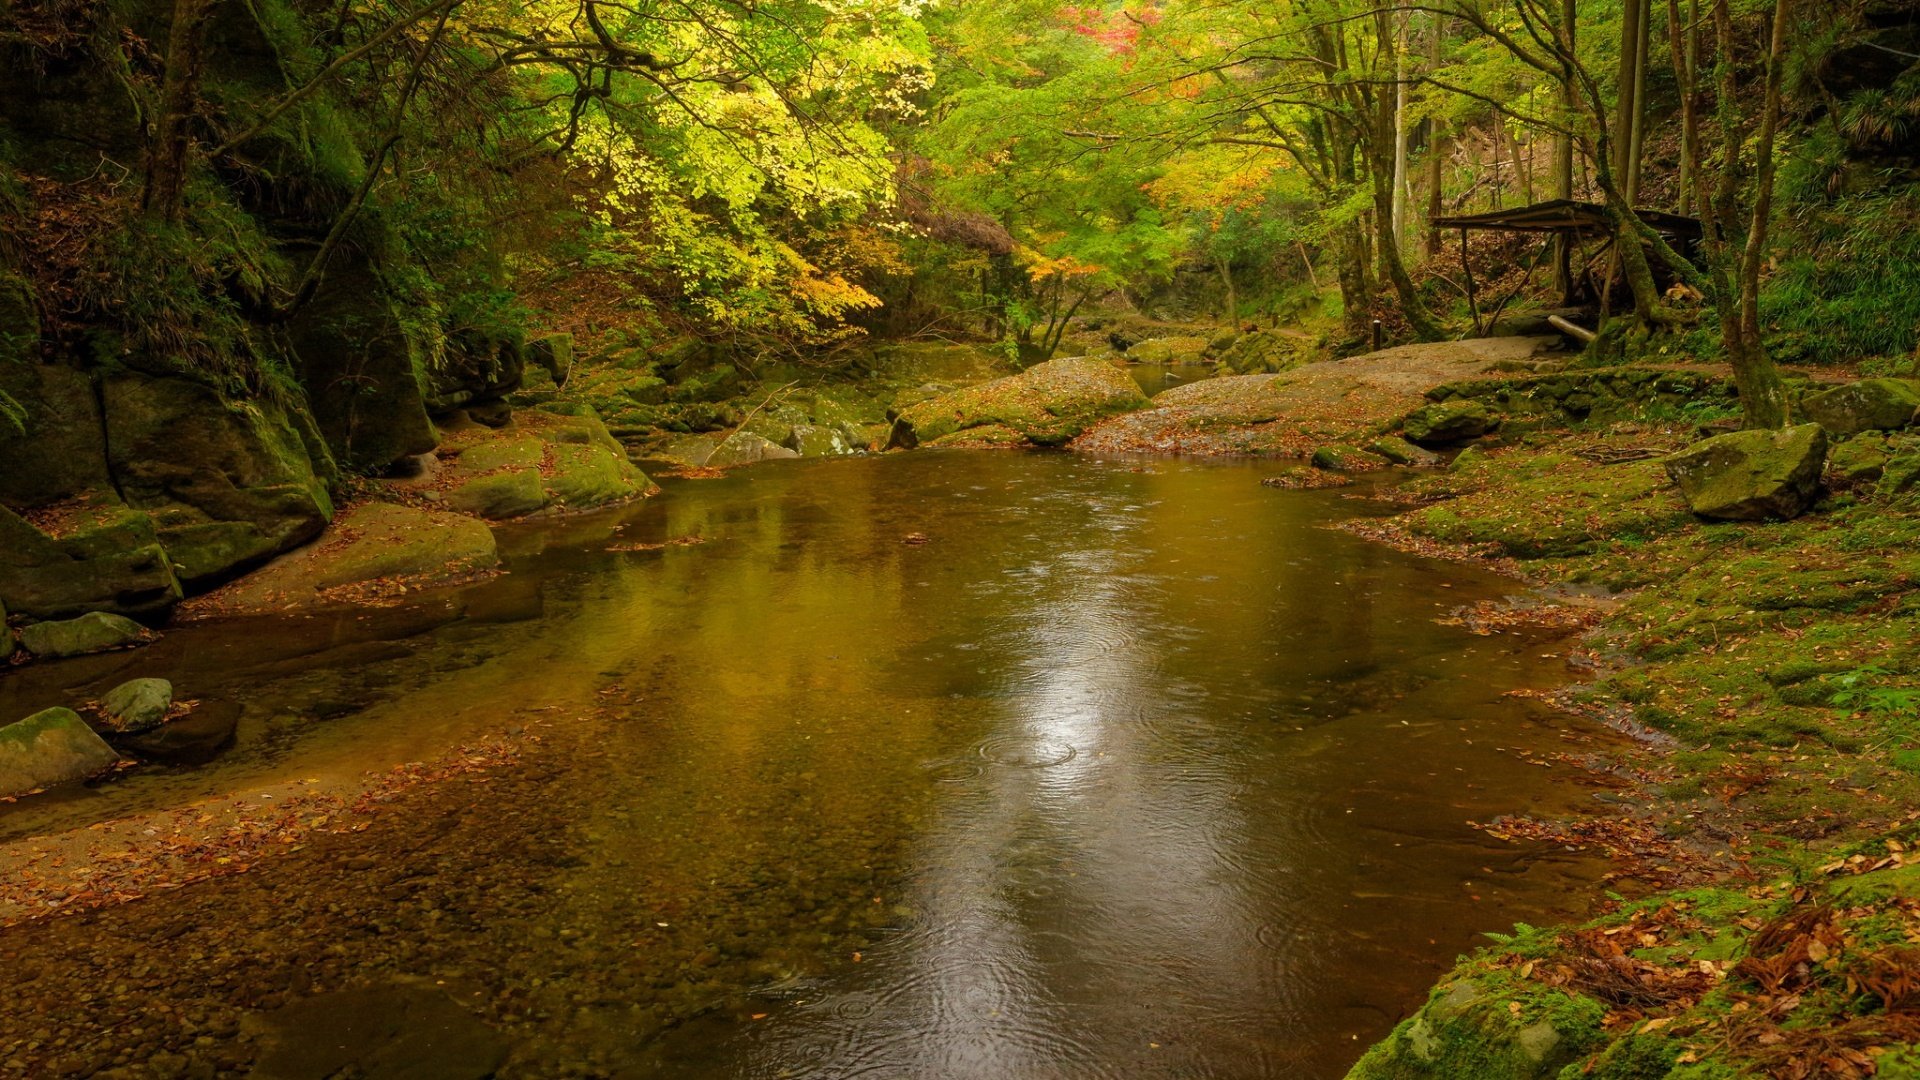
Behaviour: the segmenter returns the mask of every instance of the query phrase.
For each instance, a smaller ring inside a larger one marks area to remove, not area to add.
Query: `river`
[[[1609,737],[1508,691],[1565,681],[1564,641],[1518,633],[1479,638],[1439,620],[1456,606],[1510,592],[1511,584],[1474,569],[1408,556],[1325,527],[1368,509],[1342,492],[1263,488],[1277,462],[1095,459],[1063,453],[934,452],[766,464],[707,480],[670,480],[663,495],[615,514],[506,529],[506,575],[379,611],[190,625],[142,651],[26,668],[0,679],[0,716],[87,698],[137,674],[173,678],[180,696],[240,713],[235,745],[207,764],[138,768],[111,782],[0,807],[0,840],[17,849],[141,813],[341,784],[493,735],[521,743],[515,766],[421,785],[351,830],[319,832],[251,869],[89,914],[0,930],[0,968],[11,973],[0,1062],[19,1075],[68,1075],[120,1064],[136,1075],[471,1077],[937,1078],[941,1080],[1335,1077],[1422,999],[1433,978],[1486,932],[1580,915],[1603,868],[1588,856],[1494,841],[1468,824],[1511,812],[1553,816],[1592,808],[1593,781],[1552,757]]]

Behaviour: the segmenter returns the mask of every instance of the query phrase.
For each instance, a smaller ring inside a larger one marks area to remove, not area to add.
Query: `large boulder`
[[[349,469],[376,470],[435,448],[435,436],[422,389],[425,345],[414,328],[400,314],[386,285],[366,259],[336,256],[320,289],[286,328],[297,359],[297,372],[315,417],[335,460]]]
[[[113,732],[131,734],[149,730],[165,722],[173,704],[173,686],[167,680],[156,678],[139,678],[123,683],[107,693],[100,701],[99,715],[103,724]]]
[[[908,407],[899,414],[891,441],[897,446],[1018,441],[1043,446],[1057,446],[1069,441],[1102,419],[1150,407],[1149,400],[1128,373],[1103,359],[1069,358],[1049,361],[1012,376],[961,389]]]
[[[527,348],[523,338],[515,333],[494,337],[471,333],[450,338],[429,371],[426,404],[429,411],[437,415],[474,403],[497,401],[521,386],[527,362]]]
[[[659,453],[666,459],[696,467],[724,468],[773,460],[796,458],[800,456],[798,452],[749,431],[735,431],[730,433],[714,433],[693,436],[670,443]]]
[[[1300,366],[1315,358],[1319,351],[1312,339],[1298,333],[1275,330],[1258,330],[1242,335],[1213,355],[1222,372],[1240,375],[1284,372]]]
[[[17,405],[14,423],[0,413],[0,502],[17,509],[30,509],[57,503],[87,492],[112,492],[100,409],[91,377],[71,367],[0,356],[0,393]]]
[[[555,386],[564,386],[571,374],[575,353],[573,336],[569,333],[551,333],[528,341],[526,345],[526,361],[529,366],[544,371]]]
[[[592,409],[583,406],[564,411],[529,409],[516,412],[508,425],[498,430],[461,422],[446,427],[441,452],[447,459],[440,482],[446,485],[445,506],[491,520],[505,520],[551,510],[592,508],[635,498],[652,491],[652,485]]]
[[[1815,423],[1775,430],[1742,430],[1706,439],[1667,459],[1666,471],[1679,487],[1693,513],[1704,517],[1727,520],[1758,520],[1770,517],[1791,518],[1805,510],[1816,494],[1827,452],[1827,433]]]
[[[1456,444],[1480,437],[1500,426],[1500,417],[1482,402],[1470,399],[1456,399],[1423,406],[1412,411],[1401,421],[1405,438],[1414,443],[1432,447]]]
[[[1132,345],[1125,351],[1127,359],[1136,363],[1153,364],[1199,364],[1211,343],[1208,338],[1196,336],[1172,336],[1143,340]]]
[[[1427,467],[1438,466],[1441,462],[1440,456],[1397,436],[1385,435],[1367,444],[1365,450],[1397,465]]]
[[[1317,449],[1311,456],[1310,462],[1315,468],[1330,472],[1345,473],[1367,472],[1380,469],[1388,464],[1388,460],[1383,456],[1345,444],[1332,444]]]
[[[67,708],[50,708],[0,729],[0,797],[12,797],[55,784],[88,778],[114,766],[120,756],[86,725],[78,715]]]
[[[1909,426],[1920,411],[1920,390],[1912,382],[1887,378],[1862,380],[1809,395],[1802,402],[1801,409],[1806,418],[1834,435],[1845,436],[1872,430],[1895,430]]]
[[[20,645],[37,658],[52,659],[97,653],[144,644],[152,639],[152,633],[126,617],[106,612],[92,612],[73,619],[33,623],[23,628],[19,634]]]
[[[321,539],[283,556],[212,595],[207,602],[210,611],[238,614],[288,610],[351,602],[466,579],[497,566],[498,555],[492,532],[483,522],[464,515],[426,510],[394,503],[368,502],[344,510]]]
[[[324,528],[333,511],[327,488],[334,467],[319,433],[301,410],[266,398],[236,403],[205,384],[182,378],[160,378],[129,372],[104,380],[101,388],[109,462],[120,492],[132,507],[149,512],[158,538],[186,587],[209,585],[312,539]]]
[[[181,599],[182,591],[170,558],[159,542],[151,517],[115,503],[71,507],[67,512],[43,519],[48,532],[0,505],[0,599],[12,613],[39,619],[58,619],[97,609],[143,616],[162,615]]]

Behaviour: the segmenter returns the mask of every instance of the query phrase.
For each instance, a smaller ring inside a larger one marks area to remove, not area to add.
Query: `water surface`
[[[46,1036],[32,1073],[164,1059],[286,1069],[319,1053],[303,1038],[354,1044],[369,1075],[393,1058],[442,1062],[417,1076],[479,1076],[469,1058],[432,1049],[446,1018],[403,994],[449,995],[477,1026],[461,1045],[504,1056],[503,1076],[1051,1078],[1336,1076],[1422,998],[1433,977],[1486,931],[1579,914],[1598,868],[1581,856],[1496,843],[1468,825],[1506,813],[1564,814],[1591,801],[1572,770],[1534,763],[1592,733],[1504,692],[1565,677],[1551,640],[1477,636],[1435,620],[1507,586],[1471,570],[1406,556],[1323,527],[1364,507],[1336,492],[1284,492],[1258,484],[1279,465],[989,452],[923,452],[870,459],[771,463],[716,480],[671,482],[664,496],[618,514],[512,530],[508,575],[397,609],[187,628],[140,652],[26,669],[0,680],[0,715],[93,695],[126,676],[166,674],[186,697],[242,710],[236,746],[208,766],[137,771],[112,784],[0,809],[0,839],[17,839],[298,778],[358,775],[502,731],[535,732],[526,767],[484,783],[449,783],[367,830],[269,861],[254,872],[127,905],[108,916],[0,931],[0,960],[29,975],[9,1006]],[[67,974],[137,964],[148,974],[115,988],[112,1008],[77,1000]],[[131,1036],[117,1018],[157,1016]]]

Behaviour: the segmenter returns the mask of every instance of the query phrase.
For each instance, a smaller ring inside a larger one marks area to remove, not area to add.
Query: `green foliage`
[[[1761,298],[1761,316],[1772,348],[1781,361],[1826,364],[1880,360],[1878,367],[1903,375],[1912,364],[1909,356],[1920,343],[1920,282],[1910,270],[1920,263],[1920,197],[1909,191],[1846,198],[1817,206],[1803,207],[1782,232],[1779,269],[1767,282]]]

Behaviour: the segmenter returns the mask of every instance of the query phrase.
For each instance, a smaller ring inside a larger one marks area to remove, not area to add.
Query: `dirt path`
[[[1408,345],[1346,359],[1311,364],[1281,374],[1222,377],[1171,389],[1155,398],[1155,408],[1106,420],[1073,442],[1073,449],[1100,452],[1309,455],[1321,445],[1354,438],[1388,424],[1422,403],[1426,392],[1439,385],[1487,373],[1496,363],[1526,360],[1548,351],[1560,341],[1555,337],[1514,337]]]

